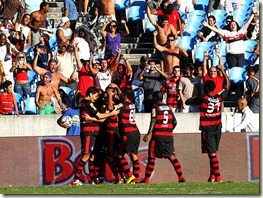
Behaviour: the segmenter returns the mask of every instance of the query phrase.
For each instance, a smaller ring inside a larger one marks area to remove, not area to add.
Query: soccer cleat
[[[139,178],[136,178],[132,181],[135,183],[139,183]]]
[[[208,182],[215,182],[215,176],[214,175],[210,175],[208,179]]]
[[[138,182],[141,183],[149,183],[150,179],[148,178],[146,178],[140,181]]]
[[[130,184],[135,178],[135,176],[133,175],[126,180],[126,184]]]
[[[186,183],[186,181],[183,177],[183,179],[179,180],[179,183]]]
[[[122,180],[118,181],[116,181],[115,184],[123,184],[125,182]]]
[[[215,181],[218,182],[222,182],[222,180],[220,176],[219,176],[217,177],[216,177]]]
[[[71,183],[72,186],[79,186],[83,185],[78,179],[77,180],[73,180]]]

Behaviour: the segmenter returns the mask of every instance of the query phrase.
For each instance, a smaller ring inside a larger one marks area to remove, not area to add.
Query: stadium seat
[[[53,32],[53,34],[51,38],[50,36],[49,43],[50,47],[52,52],[57,50],[57,44],[58,46],[57,42],[57,38],[56,34],[57,28],[52,28]]]
[[[29,70],[27,73],[29,80],[30,85],[31,85],[36,82],[38,78],[38,74],[34,71],[33,70]]]
[[[183,20],[184,22],[187,17],[186,13],[179,10],[178,11],[182,20]]]
[[[226,24],[224,22],[220,21],[216,21],[216,24],[219,29],[222,29]]]
[[[233,84],[244,82],[246,79],[246,69],[242,67],[234,67],[230,69],[229,76],[231,83],[235,83]]]
[[[130,0],[115,0],[115,10],[119,11],[124,10],[130,5]]]
[[[35,97],[30,97],[26,99],[25,104],[25,114],[27,114],[32,115],[37,114],[37,107],[35,103]]]
[[[250,13],[246,13],[248,12],[242,9],[236,9],[235,11],[234,9],[233,16],[233,20],[238,22],[238,23],[240,27],[244,25],[247,21],[250,15]]]
[[[194,6],[194,9],[197,10],[202,10],[206,12],[208,11],[208,8],[209,0],[197,0]]]
[[[195,45],[193,38],[192,38],[189,36],[182,36],[179,42],[181,47],[185,50],[189,52],[190,51],[194,48],[194,43]]]
[[[245,50],[250,51],[251,49],[256,47],[257,43],[256,41],[252,40],[245,40],[244,42]]]
[[[212,15],[216,17],[217,19],[217,16],[224,16],[225,18],[229,15],[228,14],[225,10],[213,10],[211,14]]]
[[[144,1],[133,1],[132,5],[128,8],[128,20],[132,21],[136,21],[143,20],[145,18],[146,8],[146,2]]]
[[[245,68],[252,65],[254,63],[255,59],[255,57],[256,57],[254,53],[250,51],[245,51],[244,56],[244,66]]]
[[[211,50],[209,47],[205,46],[197,46],[195,50],[195,57],[194,55],[195,61],[202,62],[203,62],[203,60],[204,52],[208,50],[209,54],[207,58],[207,59],[211,59],[213,54],[212,48]]]
[[[212,66],[217,66],[219,63],[219,59],[217,55],[213,55],[215,56],[212,58]],[[224,70],[228,70],[228,65],[226,60],[226,56],[220,56],[222,57],[222,61],[224,66]]]
[[[253,10],[254,2],[250,1],[245,1],[241,3],[242,5],[242,10],[244,10],[249,13]]]
[[[202,22],[206,19],[202,16],[197,15],[195,16],[190,16],[188,23],[195,22],[195,23],[202,24]]]
[[[204,47],[208,49],[209,50],[214,50],[214,44],[211,42],[201,42],[197,44],[197,47]]]
[[[142,23],[146,26],[142,29],[144,29],[144,32],[151,32],[155,31],[156,27],[155,29],[155,26],[152,25],[148,17],[147,18],[147,14],[143,20],[145,20],[145,23]],[[156,15],[152,15],[153,18],[157,21],[158,20],[158,16]]]
[[[60,86],[59,89],[62,89],[71,99],[72,97],[72,95],[73,93],[71,88],[64,86]]]
[[[201,10],[194,10],[194,11],[190,13],[189,17],[198,16],[203,16],[206,20],[207,18],[207,13],[205,11]]]
[[[201,29],[203,27],[202,23],[200,23],[193,21],[189,21],[186,26],[184,30],[184,31],[189,32],[194,32],[198,33]]]
[[[223,42],[219,42],[221,43],[219,44],[217,49],[221,54],[221,56],[226,56],[226,52],[227,54],[226,49],[226,45],[225,41],[221,41]]]
[[[195,42],[197,38],[197,34],[199,34],[195,31],[190,31],[188,30],[183,32],[183,36],[189,36],[193,39],[194,39]]]
[[[24,107],[23,98],[21,95],[21,94],[14,92],[14,94],[18,108],[18,110],[19,114],[23,114]],[[15,111],[13,111],[13,114],[15,114]]]

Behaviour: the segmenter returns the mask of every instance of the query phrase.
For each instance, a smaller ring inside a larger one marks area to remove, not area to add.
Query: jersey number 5
[[[168,116],[168,111],[164,111],[164,117],[163,124],[167,124],[168,122],[169,117]]]

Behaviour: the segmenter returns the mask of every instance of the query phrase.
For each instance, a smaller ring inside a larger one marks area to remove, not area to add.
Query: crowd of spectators
[[[67,106],[61,104],[61,99],[56,94],[60,87],[70,87],[72,99],[85,97],[86,90],[91,86],[95,86],[103,91],[112,83],[120,88],[132,86],[135,92],[141,92],[144,97],[144,102],[138,100],[145,108],[136,111],[143,112],[150,112],[152,105],[152,93],[160,89],[167,94],[164,101],[177,112],[197,112],[198,108],[185,105],[185,100],[202,93],[203,80],[216,79],[218,93],[223,89],[223,85],[228,77],[230,71],[225,71],[222,56],[216,49],[213,55],[219,59],[218,65],[211,66],[206,59],[210,56],[206,50],[204,54],[204,62],[189,61],[190,54],[180,44],[180,40],[184,35],[184,26],[188,22],[180,16],[182,12],[188,16],[195,8],[196,1],[146,0],[147,4],[146,12],[150,22],[157,29],[153,33],[153,45],[160,57],[160,61],[157,62],[150,57],[142,55],[138,65],[131,65],[128,58],[121,49],[121,40],[130,34],[129,26],[126,19],[117,20],[114,0],[97,0],[95,7],[95,24],[92,31],[86,23],[77,26],[78,17],[87,17],[89,1],[79,1],[78,9],[73,0],[64,0],[63,16],[56,32],[50,31],[47,15],[50,9],[49,3],[39,1],[38,9],[26,9],[24,4],[17,0],[6,0],[1,2],[2,10],[1,14],[2,18],[0,26],[0,60],[3,66],[0,70],[0,77],[1,88],[5,80],[12,82],[15,92],[20,93],[25,101],[29,97],[45,98],[50,97],[50,106],[56,110],[51,112],[59,112],[57,108]],[[233,11],[243,6],[237,1],[224,0],[217,5],[215,1],[210,1],[207,17],[203,23],[203,27],[198,34],[198,42],[210,42],[217,46],[226,41],[226,61],[229,70],[234,67],[240,67],[245,68],[244,63],[245,51],[244,40],[259,40],[259,19],[258,10],[255,6],[248,14],[251,15],[242,28],[232,17]],[[248,106],[256,101],[253,97],[258,97],[258,91],[259,78],[256,71],[247,75],[248,83],[242,83],[240,98],[245,97],[248,101]],[[211,14],[214,9],[222,9],[227,11],[226,24],[221,30],[216,24],[216,18]],[[32,83],[27,75],[30,69],[39,75],[34,84],[41,87],[54,87],[55,92],[39,91],[40,87],[33,89]],[[50,46],[50,39],[55,35],[57,47]],[[259,56],[259,45],[249,50]],[[249,67],[251,71],[259,63],[254,61]],[[36,98],[36,105],[43,114],[43,109]],[[99,58],[97,54],[99,47],[104,56]],[[253,105],[252,112],[258,112],[257,105]],[[188,58],[187,64],[182,63],[182,57]],[[94,42],[95,38],[101,42],[99,46]],[[157,21],[152,15],[158,15]],[[3,104],[0,104],[0,114],[2,109]]]

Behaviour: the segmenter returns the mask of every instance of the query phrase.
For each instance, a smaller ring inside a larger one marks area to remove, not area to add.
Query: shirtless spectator
[[[33,46],[39,42],[40,32],[40,28],[46,28],[46,24],[45,23],[47,15],[47,14],[49,11],[49,4],[46,2],[42,2],[40,5],[40,10],[36,11],[32,13],[31,12],[30,19],[30,23],[27,25],[31,28],[32,34],[32,44]]]
[[[57,43],[59,44],[63,42],[69,43],[70,39],[71,41],[72,33],[73,33],[71,29],[70,28],[70,19],[67,17],[62,17],[62,18],[56,33],[57,35]]]
[[[71,84],[75,82],[76,81],[75,79],[71,79],[64,76],[61,73],[57,72],[58,67],[58,63],[56,59],[52,59],[52,58],[49,60],[48,65],[49,69],[42,68],[38,66],[37,65],[38,58],[39,54],[39,50],[38,47],[35,51],[34,58],[32,66],[35,72],[42,76],[47,72],[49,72],[52,74],[51,85],[53,85],[57,92],[61,81],[67,84]],[[55,95],[52,95],[52,98],[51,98],[53,106],[57,112],[60,112],[60,108],[59,107],[58,102],[55,97]]]
[[[51,103],[51,98],[55,95],[60,107],[63,108],[63,104],[58,91],[51,83],[52,75],[50,72],[47,72],[43,75],[42,84],[37,87],[35,101],[36,105],[39,109],[39,114],[41,115],[45,115],[56,114],[56,112],[52,106]]]
[[[154,9],[151,9],[151,14],[156,14],[154,15],[160,16],[167,15],[168,17],[168,22],[174,26],[177,32],[180,31],[180,36],[182,36],[183,31],[182,27],[182,23],[181,18],[179,13],[174,7],[173,3],[169,1],[167,1],[163,7],[161,6],[162,9],[158,10]]]
[[[16,28],[19,23],[21,22],[22,18],[23,15],[25,10],[24,9],[23,5],[22,5],[21,1],[17,0],[5,0],[4,3],[4,10],[2,14],[3,17],[12,20],[12,21]],[[18,13],[17,17],[15,20],[14,16],[17,12]]]
[[[95,14],[98,15],[99,15],[99,17],[95,26],[96,26],[95,31],[97,37],[101,40],[102,44],[105,44],[105,40],[101,38],[100,30],[109,19],[114,20],[112,21],[117,21],[116,19],[115,4],[115,0],[97,0],[97,2],[95,10]]]
[[[154,31],[153,35],[154,35],[153,39],[154,43],[154,47],[161,52],[164,52],[164,57],[165,61],[164,66],[164,72],[168,73],[169,74],[173,72],[173,67],[176,65],[180,65],[180,62],[181,56],[188,57],[188,54],[179,44],[175,45],[175,39],[176,41],[175,35],[171,34],[170,33],[167,37],[167,41],[166,46],[162,46],[157,43],[157,36],[158,32],[156,31]]]
[[[170,34],[174,34],[176,37],[177,39],[177,32],[172,24],[169,24],[168,20],[168,16],[166,15],[158,16],[158,22],[153,18],[151,14],[150,9],[151,8],[147,7],[147,15],[151,23],[156,29],[158,33],[157,41],[161,46],[165,46],[167,42],[167,36]],[[160,66],[163,72],[164,61],[164,57],[162,53],[159,53],[160,62]]]
[[[58,91],[59,85],[61,81],[67,84],[71,84],[75,82],[75,79],[68,78],[62,75],[61,73],[57,72],[58,64],[57,60],[52,58],[49,60],[48,65],[49,69],[42,68],[37,65],[37,62],[39,54],[38,47],[35,51],[34,58],[32,66],[35,72],[42,76],[47,72],[51,72],[52,76],[51,83]]]

